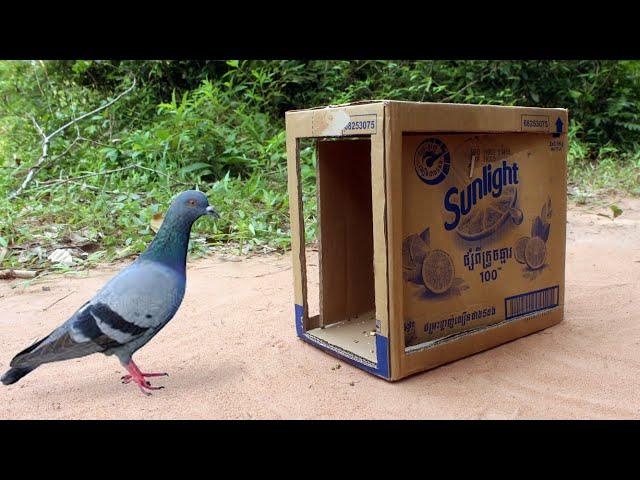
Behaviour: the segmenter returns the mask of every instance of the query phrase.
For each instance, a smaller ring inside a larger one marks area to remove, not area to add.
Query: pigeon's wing
[[[96,316],[100,318],[99,325],[105,333],[121,343],[127,343],[127,336],[134,336],[140,333],[140,329],[157,328],[162,326],[174,316],[183,299],[185,290],[185,276],[168,267],[155,261],[144,261],[133,265],[130,269],[107,284],[94,298],[92,303],[96,305],[104,304],[103,312],[96,312]]]
[[[144,262],[134,264],[115,277],[91,300],[84,305],[64,324],[47,337],[34,344],[14,357],[11,363],[11,367],[29,366],[80,357],[97,352],[104,352],[148,339],[174,316],[183,298],[185,285],[184,278],[169,268],[154,262]]]

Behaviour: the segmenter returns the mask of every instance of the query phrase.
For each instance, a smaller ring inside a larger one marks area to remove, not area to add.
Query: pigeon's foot
[[[129,371],[129,375],[126,375],[121,378],[123,384],[127,384],[132,381],[136,383],[145,395],[150,395],[152,394],[146,390],[159,390],[164,388],[164,386],[154,387],[144,377],[153,377],[168,376],[168,373],[144,373],[140,371],[136,364],[132,361],[124,367]]]
[[[165,372],[161,373],[153,372],[150,373],[142,373],[140,374],[144,377],[154,377],[169,376],[169,374]],[[121,377],[121,379],[123,384],[127,384],[129,383],[133,380],[133,376],[131,375],[125,375]]]

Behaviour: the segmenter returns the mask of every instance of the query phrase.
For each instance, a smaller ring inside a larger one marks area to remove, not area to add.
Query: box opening
[[[310,317],[306,334],[315,340],[350,356],[354,355],[370,362],[376,362],[375,332],[376,328],[373,253],[373,229],[371,163],[371,141],[367,139],[317,140],[317,227],[318,237],[317,290],[309,278],[314,269],[307,268],[307,291],[309,308],[317,303],[312,295],[317,295],[318,314]],[[313,257],[310,252],[306,252],[307,263]],[[305,219],[314,217],[305,215]]]

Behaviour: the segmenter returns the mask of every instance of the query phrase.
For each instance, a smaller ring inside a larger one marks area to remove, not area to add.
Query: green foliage
[[[569,108],[571,120],[583,125],[579,137],[590,149],[589,154],[596,159],[597,146],[611,142],[619,146],[630,147],[640,140],[640,115],[637,104],[640,94],[640,62],[634,61],[342,61],[275,61],[269,62],[243,61],[233,75],[235,82],[243,84],[258,84],[264,111],[278,118],[289,109],[376,98],[421,101],[552,107]]]
[[[244,61],[78,61],[0,61],[0,247],[9,247],[3,265],[50,267],[46,254],[55,248],[75,247],[77,266],[91,265],[140,252],[154,235],[150,225],[153,215],[163,211],[173,195],[187,187],[203,190],[223,216],[218,222],[202,221],[196,225],[191,249],[193,254],[205,253],[210,246],[230,245],[239,251],[289,248],[284,115],[285,110],[376,98],[442,102],[563,107],[570,108],[569,180],[580,191],[616,189],[640,195],[640,155],[635,152],[640,139],[640,114],[637,107],[640,96],[640,62],[586,61]],[[73,125],[51,140],[48,157],[22,194],[9,201],[40,156],[42,138],[32,120],[48,134],[81,115],[107,103],[130,86],[135,76],[137,87],[113,105]],[[315,226],[315,156],[311,143],[301,148],[305,217]],[[312,228],[307,231],[309,241],[317,234]],[[79,246],[78,231],[86,244]]]

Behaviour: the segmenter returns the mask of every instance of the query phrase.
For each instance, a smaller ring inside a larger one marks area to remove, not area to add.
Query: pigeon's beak
[[[207,215],[209,215],[213,217],[214,218],[220,218],[220,216],[212,206],[208,206],[206,209]]]

